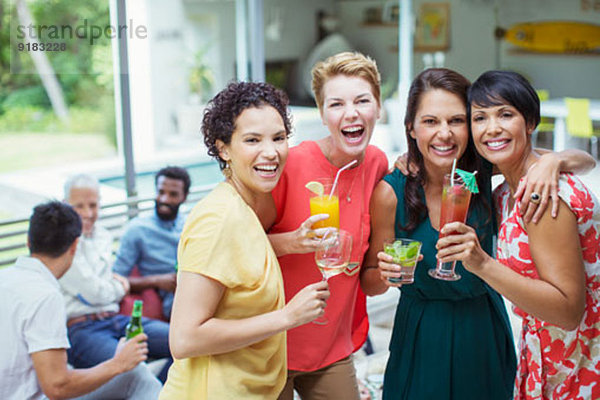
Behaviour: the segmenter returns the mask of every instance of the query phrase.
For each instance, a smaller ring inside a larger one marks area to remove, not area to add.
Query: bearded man
[[[176,285],[176,275],[175,268],[177,257],[177,247],[184,223],[184,218],[178,213],[180,205],[186,200],[191,183],[189,175],[185,169],[179,167],[169,166],[158,171],[155,177],[156,196],[154,214],[146,216],[138,216],[130,221],[123,236],[120,240],[120,245],[113,268],[115,273],[128,278],[131,292],[136,293],[148,288],[155,288],[162,300],[163,313],[166,318],[170,318],[174,292]],[[129,276],[134,266],[137,266],[140,276]]]

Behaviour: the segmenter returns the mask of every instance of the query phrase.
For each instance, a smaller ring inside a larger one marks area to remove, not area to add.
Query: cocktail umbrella
[[[463,181],[464,184],[468,190],[472,193],[479,193],[478,185],[477,184],[475,174],[476,176],[477,171],[473,172],[473,173],[462,170],[458,168],[456,168],[455,172],[460,176]]]

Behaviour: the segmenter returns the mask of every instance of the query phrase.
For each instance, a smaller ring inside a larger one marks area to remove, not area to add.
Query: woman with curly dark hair
[[[286,306],[281,273],[277,259],[264,230],[260,210],[271,200],[270,193],[278,181],[287,157],[290,125],[285,94],[268,84],[242,82],[230,84],[212,99],[204,113],[202,131],[209,154],[217,159],[225,177],[224,181],[196,205],[187,220],[179,243],[178,256],[179,274],[171,321],[170,347],[175,360],[159,399],[275,399],[286,381],[286,341],[284,331],[308,322],[322,315],[329,293],[326,281],[305,286]]]

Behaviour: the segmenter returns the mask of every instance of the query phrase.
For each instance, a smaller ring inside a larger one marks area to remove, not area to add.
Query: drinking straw
[[[357,160],[353,160],[347,164],[338,170],[338,171],[334,180],[334,182],[330,192],[329,199],[331,199],[331,197],[334,192],[337,185],[338,180],[341,172],[346,169],[350,168],[353,165],[358,162]]]
[[[457,159],[455,158],[453,162],[451,173],[451,186],[454,186],[454,178],[456,167]]]

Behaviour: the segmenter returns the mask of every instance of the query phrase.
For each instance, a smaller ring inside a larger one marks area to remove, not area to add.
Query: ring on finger
[[[530,201],[535,204],[538,204],[540,202],[541,198],[539,194],[535,192],[532,192],[530,196]]]

